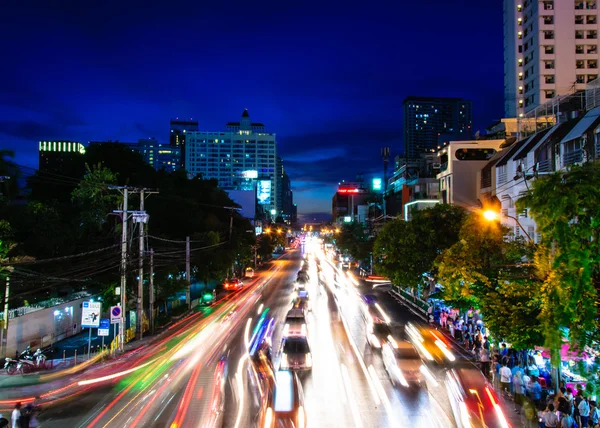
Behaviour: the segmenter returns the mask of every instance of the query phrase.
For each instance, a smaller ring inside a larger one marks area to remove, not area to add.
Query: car
[[[245,276],[249,278],[253,278],[255,274],[255,272],[253,268],[249,267],[245,269]]]
[[[446,386],[455,421],[459,428],[483,427],[494,428],[510,428],[498,398],[492,387],[479,369],[471,365],[449,369],[446,374]]]
[[[303,371],[307,371],[312,370],[312,359],[311,350],[306,336],[298,335],[293,336],[288,336],[283,338],[282,350],[280,362],[280,370]]]
[[[200,305],[207,305],[205,306],[212,305],[216,300],[216,292],[213,288],[213,290],[208,290],[203,293],[201,298],[200,299]]]
[[[393,340],[392,332],[390,326],[386,323],[371,323],[371,329],[367,330],[367,339],[371,347],[378,349],[380,349],[384,343],[389,342]]]
[[[422,327],[408,322],[405,327],[407,335],[425,360],[442,365],[455,362],[456,358],[452,351],[447,339],[438,330],[423,326]]]
[[[225,281],[224,280],[223,287],[226,290],[238,290],[242,288],[243,284],[241,280],[237,278],[233,278]]]
[[[305,315],[303,310],[299,308],[292,308],[288,313],[286,317],[283,334],[284,337],[291,336],[307,336],[307,329]]]
[[[266,428],[285,427],[306,428],[306,411],[304,407],[304,399],[302,385],[295,373],[288,371],[279,371],[275,373],[275,384],[267,393],[267,399],[265,400],[260,412],[258,426]]]
[[[293,302],[293,307],[309,311],[312,311],[312,306],[308,293],[309,292],[305,289],[299,289],[296,293],[296,297]]]
[[[383,363],[393,385],[399,385],[406,387],[417,384],[425,385],[425,376],[430,375],[426,366],[423,364],[420,356],[413,344],[407,341],[391,341],[382,345],[382,355]]]

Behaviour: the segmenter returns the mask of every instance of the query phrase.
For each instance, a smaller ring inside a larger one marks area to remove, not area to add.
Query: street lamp
[[[492,210],[487,210],[483,212],[483,217],[488,221],[495,221],[500,219],[500,213],[497,212]],[[529,241],[532,243],[534,243],[533,239],[531,237],[524,228],[516,217],[505,214],[502,214],[506,217],[511,219],[515,221]]]
[[[269,228],[267,228],[263,231],[267,234],[269,234],[271,231],[271,229]]]

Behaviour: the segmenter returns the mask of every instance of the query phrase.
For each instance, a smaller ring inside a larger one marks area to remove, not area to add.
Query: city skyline
[[[227,12],[228,32],[219,32],[219,19],[226,11],[187,5],[185,15],[178,9],[120,7],[118,16],[106,8],[95,10],[74,4],[64,8],[41,7],[27,13],[27,31],[19,31],[16,18],[2,26],[9,32],[20,33],[21,43],[5,47],[16,60],[14,68],[0,70],[0,79],[10,83],[0,96],[0,146],[16,150],[18,164],[36,167],[38,141],[64,139],[79,141],[109,140],[130,141],[151,137],[167,144],[171,117],[192,118],[204,129],[220,129],[224,119],[236,117],[245,107],[265,124],[267,132],[275,132],[301,214],[330,212],[331,196],[340,180],[354,181],[356,173],[383,175],[379,149],[389,145],[393,156],[402,153],[402,100],[407,96],[451,96],[473,100],[475,133],[502,116],[503,103],[502,54],[502,2],[474,3],[461,8],[437,0],[427,5],[404,5],[382,10],[361,11],[322,7],[314,17],[292,7],[276,11],[265,8],[239,6]],[[154,27],[176,18],[179,23],[170,34],[153,32]],[[427,16],[427,25],[411,20],[410,16]],[[11,5],[12,18],[26,11]],[[178,57],[178,68],[171,68],[170,57]],[[248,24],[257,16],[264,25]]]

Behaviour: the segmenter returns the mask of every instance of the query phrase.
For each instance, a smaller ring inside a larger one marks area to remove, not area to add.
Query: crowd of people
[[[4,428],[8,427],[13,428],[38,428],[39,426],[38,417],[41,411],[41,408],[38,403],[40,398],[38,396],[34,401],[24,406],[19,402],[17,402],[10,416],[10,421],[1,414],[0,415],[0,428]]]
[[[473,354],[475,361],[479,362],[483,374],[508,398],[514,402],[514,410],[523,416],[528,422],[530,427],[551,428],[600,428],[600,412],[595,401],[589,399],[579,383],[574,391],[570,388],[562,387],[553,392],[554,387],[550,373],[546,367],[537,365],[535,357],[529,352],[512,350],[504,342],[498,347],[492,347],[488,339],[487,332],[479,312],[471,309],[462,315],[456,309],[443,309],[434,313],[430,311],[430,320],[437,323],[457,342]]]

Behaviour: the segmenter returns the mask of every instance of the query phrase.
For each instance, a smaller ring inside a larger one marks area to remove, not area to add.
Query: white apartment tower
[[[265,126],[261,123],[255,123],[251,122],[248,111],[244,110],[239,122],[230,122],[226,124],[226,131],[206,132],[200,131],[186,132],[186,139],[185,168],[189,175],[193,177],[200,175],[205,178],[217,179],[221,188],[227,190],[247,190],[248,180],[253,180],[257,192],[258,202],[268,213],[277,208],[277,189],[280,184],[276,174],[277,154],[276,134],[264,132]]]
[[[506,117],[520,117],[557,96],[569,94],[584,88],[586,83],[597,78],[600,57],[598,47],[599,22],[597,0],[504,0],[504,93]]]

